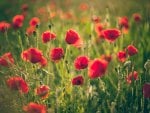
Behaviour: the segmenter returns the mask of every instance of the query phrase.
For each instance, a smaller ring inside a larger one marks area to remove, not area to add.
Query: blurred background
[[[38,14],[37,12],[40,7],[50,6],[55,5],[55,10],[57,9],[65,11],[78,11],[82,6],[83,10],[87,8],[87,10],[93,9],[94,10],[93,12],[99,15],[102,15],[106,13],[106,9],[107,7],[112,15],[118,16],[116,15],[122,16],[126,15],[131,16],[132,13],[138,12],[145,16],[149,17],[150,15],[150,0],[81,0],[83,1],[79,0],[0,0],[0,21],[5,20],[11,21],[11,19],[13,16],[22,12],[21,7],[23,4],[27,4],[29,12],[33,12]],[[87,6],[84,6],[86,5],[81,3],[86,3]],[[76,16],[78,16],[77,14]]]

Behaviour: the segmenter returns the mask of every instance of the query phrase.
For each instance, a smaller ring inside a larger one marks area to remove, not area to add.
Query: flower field
[[[10,0],[1,0],[0,3],[0,84],[0,113],[149,113],[150,111],[150,26],[150,0],[131,0],[133,1],[125,0],[120,1],[118,0],[81,0]]]

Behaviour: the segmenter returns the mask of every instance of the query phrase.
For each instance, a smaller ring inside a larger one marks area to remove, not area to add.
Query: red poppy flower
[[[133,16],[135,22],[140,22],[142,19],[141,15],[138,13],[134,13]]]
[[[106,60],[108,62],[110,62],[112,60],[112,56],[110,55],[101,55],[101,57],[99,58]]]
[[[102,37],[103,39],[103,36],[101,32],[103,29],[103,25],[99,23],[95,24],[95,30],[98,36],[98,37]]]
[[[9,52],[7,53],[6,53],[0,57],[0,65],[6,67],[10,66],[10,65],[14,64],[14,59],[11,53]]]
[[[93,21],[91,22],[98,23],[100,22],[100,18],[98,16],[94,15],[93,15],[91,20]]]
[[[26,29],[26,33],[29,37],[30,36],[35,32],[35,27],[31,26]]]
[[[15,16],[14,16],[12,21],[13,23],[14,28],[19,28],[23,26],[24,16],[22,15],[17,15]]]
[[[44,99],[48,97],[49,95],[49,90],[50,90],[49,86],[46,85],[42,85],[36,88],[36,95],[37,95]]]
[[[12,77],[7,80],[7,84],[10,89],[15,90],[19,90],[21,94],[22,93],[26,93],[24,94],[28,93],[29,89],[27,84],[24,79],[18,76],[13,76],[15,77]]]
[[[21,53],[21,58],[25,61],[33,63],[40,63],[42,60],[43,59],[42,52],[36,48],[30,48],[26,50]]]
[[[108,64],[109,63],[105,60],[101,59],[97,59],[93,60],[89,66],[88,70],[88,74],[91,79],[98,78],[96,77],[101,77],[105,74]]]
[[[144,98],[150,98],[150,83],[145,83],[143,86],[143,92]]]
[[[84,69],[88,67],[89,58],[86,56],[79,56],[75,59],[74,64],[74,66],[77,70]]]
[[[79,9],[82,11],[86,11],[89,7],[87,3],[82,3],[79,5]]]
[[[75,31],[71,29],[67,31],[65,40],[67,44],[73,45],[73,46],[77,47],[81,47],[82,45],[83,44],[81,39],[78,33]]]
[[[119,20],[119,24],[122,29],[123,27],[127,29],[129,28],[129,24],[128,19],[125,15],[123,18],[122,16]]]
[[[28,9],[28,4],[22,4],[21,9],[23,11],[27,11]]]
[[[84,78],[80,75],[77,76],[72,79],[72,85],[82,85],[84,81]]]
[[[0,31],[3,32],[4,32],[10,28],[10,24],[4,21],[0,22]]]
[[[29,21],[30,26],[34,26],[35,27],[40,24],[40,19],[37,17],[33,17],[30,21],[30,23]]]
[[[57,47],[52,49],[51,49],[50,53],[50,57],[52,61],[56,62],[59,61],[62,57],[63,59],[64,53],[64,52],[63,48],[59,47]]]
[[[43,68],[44,67],[47,65],[47,59],[46,58],[42,56],[42,58],[40,62],[40,64]]]
[[[57,15],[58,14],[54,11],[50,13],[50,18],[52,19],[56,17]]]
[[[40,15],[46,14],[46,8],[45,7],[41,7],[37,9],[37,14]]]
[[[53,0],[49,6],[50,10],[55,10],[56,8],[56,2],[54,1]]]
[[[28,105],[23,107],[23,110],[28,113],[47,113],[47,110],[45,105],[39,104],[32,102],[31,101]]]
[[[124,33],[127,33],[129,28],[129,24],[128,19],[125,15],[123,18],[122,16],[119,20],[119,25],[121,29],[122,29]]]
[[[114,42],[121,34],[120,30],[116,29],[105,29],[107,30],[102,30],[101,32],[103,37],[108,41],[110,42]]]
[[[21,53],[21,58],[25,61],[29,62],[30,58],[29,50],[26,50]]]
[[[132,45],[130,45],[127,47],[127,51],[130,56],[132,56],[138,53],[138,51],[136,47]]]
[[[126,78],[127,83],[131,84],[133,80],[138,80],[138,75],[137,71],[132,71],[134,72],[130,72],[128,76]]]
[[[56,36],[55,34],[50,32],[51,31],[45,31],[42,35],[42,39],[43,43],[46,43],[50,41],[51,40],[53,40],[57,37]]]
[[[117,54],[118,60],[121,62],[125,62],[127,57],[127,55],[125,51],[119,51]]]

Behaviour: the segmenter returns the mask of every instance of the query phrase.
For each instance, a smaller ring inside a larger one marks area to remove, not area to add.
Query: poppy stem
[[[18,34],[18,38],[21,49],[22,52],[23,50],[23,46],[21,36],[19,30],[17,36]]]
[[[148,113],[148,101],[145,97],[144,99],[144,108],[143,113]]]
[[[30,46],[29,39],[28,35],[25,35],[27,46],[27,48]]]
[[[38,49],[38,43],[39,39],[38,41],[39,35],[39,31],[38,27],[40,26],[37,26],[36,29],[36,46]]]
[[[122,50],[124,46],[123,45],[124,39],[124,35],[122,31],[122,36],[120,42],[120,47]]]
[[[67,56],[70,56],[68,54],[69,50],[69,46],[68,44],[65,51],[64,60],[63,58],[64,63],[63,61],[64,67],[66,63],[65,64]]]
[[[9,43],[7,31],[6,30],[4,34],[6,39],[7,45],[11,45]]]

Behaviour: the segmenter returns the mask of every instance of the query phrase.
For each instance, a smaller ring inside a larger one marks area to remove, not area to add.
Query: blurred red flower
[[[28,12],[28,8],[29,8],[28,4],[22,4],[21,7],[21,13],[25,18],[27,16]]]
[[[49,31],[45,31],[42,35],[42,39],[43,43],[46,43],[50,41],[51,40],[55,40],[56,36],[56,34],[52,33]]]
[[[22,12],[23,11],[27,11],[28,9],[28,4],[22,4],[21,7]]]
[[[21,53],[21,58],[25,61],[33,63],[39,63],[43,66],[47,65],[44,63],[48,62],[46,60],[45,62],[46,58],[45,59],[42,53],[43,52],[36,48],[30,48],[26,50]]]
[[[121,27],[122,28],[123,27],[128,29],[129,28],[128,17],[124,16],[125,17],[121,17],[119,20],[119,24]]]
[[[89,58],[86,56],[78,56],[74,61],[74,65],[75,69],[79,70],[84,69],[88,67]]]
[[[4,21],[3,21],[1,22],[0,23],[0,31],[3,32],[7,31],[10,27],[11,25],[8,23]]]
[[[99,23],[101,19],[99,19],[101,18],[95,15],[93,15],[91,19],[93,23],[94,22],[95,23]]]
[[[36,27],[36,26],[40,24],[40,19],[38,17],[34,17],[29,21],[29,25],[32,26]]]
[[[142,19],[141,15],[138,13],[134,13],[133,16],[134,21],[136,22],[140,22]]]
[[[105,73],[108,66],[108,62],[106,60],[102,59],[96,59],[92,61],[89,66],[88,70],[88,74],[91,79],[97,78],[98,77],[102,77]]]
[[[125,62],[127,58],[127,55],[125,51],[119,51],[117,54],[118,60],[121,62]]]
[[[143,92],[144,98],[150,98],[150,83],[145,83],[143,86]]]
[[[10,65],[14,64],[14,59],[11,53],[9,52],[4,54],[0,57],[0,65],[6,67],[10,66]]]
[[[8,87],[13,90],[19,90],[21,94],[22,93],[26,93],[24,94],[28,93],[29,89],[28,85],[27,84],[24,79],[18,76],[15,76],[10,78],[6,81],[8,86]]]
[[[42,86],[37,87],[35,93],[36,91],[36,95],[40,96],[43,100],[44,99],[48,97],[49,95],[49,90],[50,90],[49,86],[45,85],[40,85]]]
[[[26,34],[29,36],[31,36],[35,31],[35,27],[33,26],[29,26],[26,30]]]
[[[128,45],[127,50],[127,51],[130,57],[131,56],[132,56],[138,53],[138,49],[134,46],[132,45]]]
[[[84,83],[84,79],[81,75],[77,75],[79,76],[74,77],[71,82],[72,82],[72,85],[82,85]]]
[[[103,29],[103,25],[100,23],[96,23],[95,26],[95,30],[98,36],[99,37],[103,38],[102,32],[101,32]]]
[[[102,30],[101,33],[104,38],[108,41],[110,42],[114,42],[121,34],[120,30],[116,29],[105,29],[107,30]]]
[[[50,13],[49,17],[52,19],[56,17],[57,16],[57,12],[54,11]]]
[[[47,12],[46,7],[41,7],[37,9],[37,14],[42,15],[46,14],[46,10]]]
[[[89,7],[87,3],[82,3],[79,5],[79,9],[82,11],[86,11]]]
[[[28,113],[47,113],[47,110],[45,105],[39,104],[32,102],[31,101],[28,105],[23,107],[23,110]]]
[[[73,46],[77,47],[81,47],[83,43],[80,36],[79,35],[75,30],[69,29],[66,34],[65,40],[67,44],[73,45]]]
[[[56,62],[60,60],[62,60],[60,59],[64,57],[64,52],[63,48],[59,47],[57,47],[52,49],[51,49],[50,53],[50,57],[52,61]]]
[[[22,15],[17,15],[15,16],[14,16],[12,21],[14,29],[15,28],[19,28],[23,26],[24,16]]]
[[[138,80],[138,72],[136,71],[132,71],[134,72],[130,72],[128,76],[126,78],[127,83],[131,84],[133,80]]]
[[[124,33],[127,33],[129,28],[129,26],[128,17],[124,16],[125,17],[121,17],[119,20],[119,23],[118,23],[121,29],[122,29]]]
[[[48,62],[46,58],[42,56],[42,58],[40,62],[40,64],[43,68],[44,67],[46,66]]]
[[[36,48],[30,48],[27,50],[23,51],[21,55],[23,60],[28,61],[30,61],[32,63],[37,63],[41,61],[42,57],[42,52]]]

